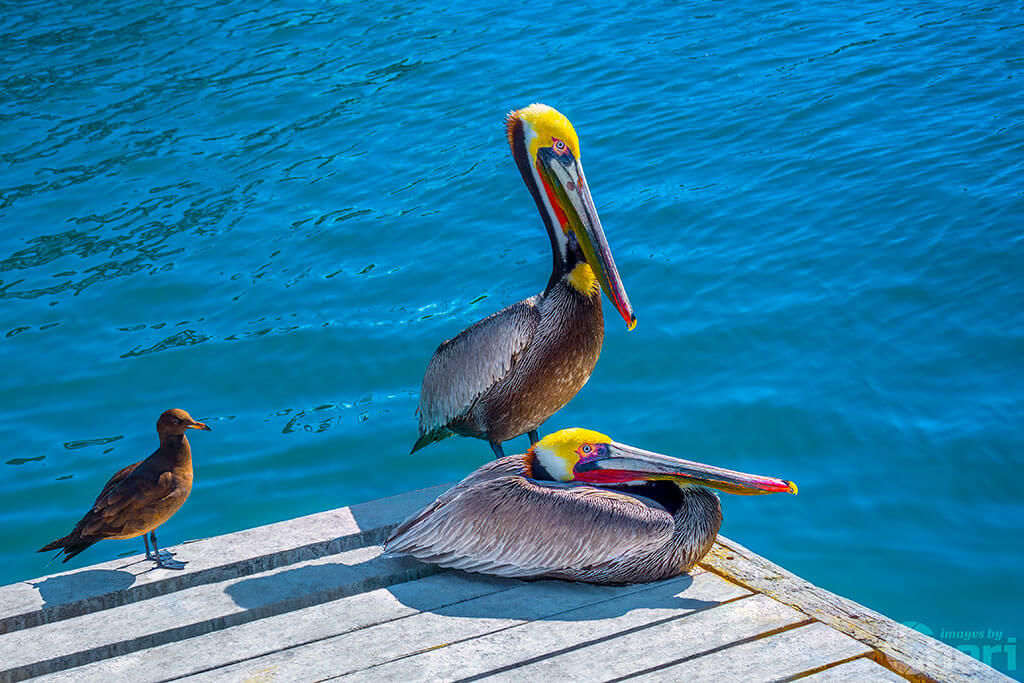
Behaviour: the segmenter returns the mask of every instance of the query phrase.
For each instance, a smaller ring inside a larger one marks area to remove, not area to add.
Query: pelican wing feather
[[[421,437],[443,428],[455,419],[469,412],[478,398],[510,373],[519,357],[532,341],[538,327],[540,315],[536,307],[538,297],[535,296],[507,307],[478,322],[440,345],[429,362],[423,381],[418,410]]]
[[[499,476],[481,477],[478,471],[397,528],[385,545],[388,552],[402,552],[442,566],[510,577],[573,576],[583,572],[598,571],[633,554],[647,552],[668,542],[673,535],[674,519],[663,509],[652,507],[628,495],[592,486],[535,481],[520,475],[491,472]]]

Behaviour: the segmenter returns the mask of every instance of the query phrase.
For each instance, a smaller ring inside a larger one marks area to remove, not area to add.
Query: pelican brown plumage
[[[600,293],[602,288],[632,330],[636,320],[607,243],[581,165],[578,137],[567,118],[547,105],[535,104],[507,115],[506,128],[511,151],[548,231],[553,255],[553,270],[544,292],[514,304],[478,322],[440,345],[430,360],[422,384],[418,409],[419,435],[412,452],[453,434],[487,439],[498,457],[504,456],[501,443],[527,432],[535,443],[539,426],[574,397],[588,380],[600,355],[604,332]]]
[[[132,538],[143,535],[147,559],[154,560],[158,566],[171,569],[181,569],[184,563],[165,564],[157,545],[155,529],[170,518],[185,502],[191,491],[193,476],[190,444],[184,433],[189,429],[211,430],[206,424],[195,421],[185,410],[171,409],[161,414],[156,424],[160,445],[152,455],[119,471],[108,481],[90,509],[69,534],[40,548],[38,552],[61,550],[65,562],[100,540]],[[151,555],[150,539],[154,547]]]
[[[676,576],[689,570],[711,548],[722,521],[720,501],[710,487],[736,494],[797,493],[797,487],[789,481],[746,474],[662,455],[614,442],[605,435],[577,427],[556,432],[535,443],[525,454],[500,458],[481,467],[421,511],[404,521],[384,544],[387,551],[407,553],[423,561],[457,569],[520,578],[553,578],[607,584],[650,582]]]

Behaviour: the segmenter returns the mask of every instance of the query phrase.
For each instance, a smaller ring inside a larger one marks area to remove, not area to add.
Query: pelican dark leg
[[[490,441],[489,442],[495,454],[495,458],[501,458],[505,455],[502,447],[500,442]]]
[[[536,444],[540,439],[538,430],[532,430],[528,432],[528,437],[530,441],[531,445]]]
[[[143,534],[143,538],[145,546],[145,558],[149,560],[153,560],[158,559],[151,554],[149,541],[147,535]]]

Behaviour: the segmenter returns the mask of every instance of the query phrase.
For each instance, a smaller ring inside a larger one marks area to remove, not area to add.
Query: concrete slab
[[[284,680],[310,680],[350,673],[469,639],[523,625],[528,622],[563,614],[626,596],[632,596],[642,601],[642,593],[651,589],[650,585],[628,586],[600,586],[553,581],[523,582],[509,590],[458,603],[441,609],[422,611],[412,616],[322,641],[310,645],[209,672],[187,680],[218,681],[240,680],[257,675],[273,675]],[[672,579],[681,588],[689,583],[689,578]],[[629,610],[629,601],[619,601],[619,610]],[[585,620],[585,612],[576,611],[576,619]]]
[[[439,486],[353,506],[332,510],[222,536],[199,540],[172,547],[177,559],[189,562],[183,571],[156,569],[140,555],[70,570],[32,580],[0,587],[0,634],[53,622],[204,584],[245,576],[371,544],[380,544],[393,526],[434,499],[448,487]]]
[[[16,678],[38,675],[140,650],[350,595],[436,573],[437,569],[404,557],[381,557],[381,546],[369,546],[311,561],[294,564],[257,575],[197,586],[125,605],[113,610],[105,610],[0,636],[0,650],[8,653],[1,665],[0,673]]]
[[[865,655],[872,651],[867,646],[821,623],[814,623],[729,646],[686,659],[678,664],[657,669],[636,677],[641,681],[720,680],[744,681],[753,683],[785,680],[833,663]]]
[[[722,605],[627,633],[608,641],[602,641],[498,673],[487,680],[506,681],[576,679],[583,675],[594,680],[609,680],[632,675],[637,672],[693,657],[777,630],[807,622],[806,617],[795,610],[762,596],[755,595],[726,603]],[[599,668],[582,668],[589,662],[599,662]],[[706,680],[683,677],[675,680]],[[720,680],[743,680],[724,678]]]
[[[525,582],[446,571],[402,557],[382,557],[379,544],[394,525],[435,498],[445,487],[438,487],[179,546],[179,558],[190,561],[184,572],[154,570],[138,558],[97,565],[0,588],[0,683],[43,673],[49,681],[167,680],[187,677],[193,680],[380,678],[405,680],[611,678],[754,680],[807,676],[812,680],[894,679],[894,671],[932,681],[1005,681],[1009,679],[971,658],[851,601],[818,588],[730,540],[721,537],[692,576],[641,586],[596,586],[554,581]]]
[[[394,621],[424,611],[434,610],[477,597],[508,590],[521,583],[514,580],[452,572],[447,572],[327,602],[154,647],[48,675],[38,680],[44,682],[105,683],[114,679],[142,683],[186,676],[311,644],[377,624]]]
[[[698,572],[691,581],[685,578],[652,584],[644,590],[616,597],[604,602],[556,614],[477,637],[431,648],[418,654],[407,656],[345,676],[345,680],[453,680],[504,674],[505,678],[544,680],[555,680],[560,677],[576,678],[579,674],[579,662],[593,653],[595,662],[601,662],[602,674],[610,670],[606,666],[621,658],[626,670],[636,666],[631,653],[618,644],[625,638],[647,639],[655,626],[669,620],[680,619],[742,597],[749,596],[749,592],[710,573]]]
[[[800,679],[801,683],[860,683],[867,681],[874,683],[902,683],[906,680],[892,671],[865,657],[863,657],[828,668]]]

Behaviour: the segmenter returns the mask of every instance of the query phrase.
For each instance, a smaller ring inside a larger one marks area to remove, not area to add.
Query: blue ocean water
[[[57,569],[34,549],[69,530],[113,471],[153,451],[155,418],[167,407],[183,407],[215,429],[192,437],[197,484],[187,505],[160,533],[167,545],[458,479],[491,457],[485,442],[453,438],[412,456],[418,383],[436,345],[489,312],[542,290],[550,270],[548,241],[504,140],[504,112],[539,100],[562,110],[576,125],[590,187],[639,323],[630,333],[607,303],[604,353],[588,386],[541,430],[584,425],[644,448],[798,482],[800,496],[724,497],[724,533],[816,583],[983,654],[995,667],[1017,673],[1007,651],[1023,633],[1024,504],[1020,483],[1024,468],[1024,97],[1024,11],[1019,3],[938,1],[925,3],[655,2],[646,5],[386,2],[19,1],[0,12],[0,445],[0,584],[26,579]],[[140,551],[138,540],[100,543],[72,562],[82,565]],[[986,637],[967,641],[953,632],[985,630]]]

